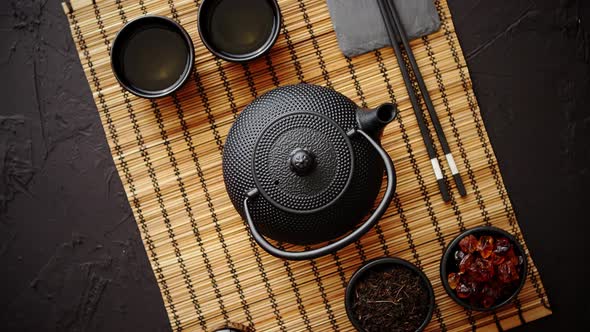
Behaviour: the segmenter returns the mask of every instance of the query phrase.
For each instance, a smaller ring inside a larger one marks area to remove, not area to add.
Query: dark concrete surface
[[[162,301],[106,143],[104,133],[78,58],[59,0],[1,0],[0,6],[0,201],[0,331],[166,331],[169,327]],[[582,331],[590,322],[590,296],[587,265],[590,261],[588,232],[590,195],[586,190],[590,182],[590,0],[449,0],[460,40],[468,62],[487,128],[501,166],[502,172],[521,225],[550,297],[555,315],[516,329],[520,331]]]

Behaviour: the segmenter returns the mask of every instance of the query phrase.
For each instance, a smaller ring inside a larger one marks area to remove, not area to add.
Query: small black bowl
[[[399,258],[381,257],[370,261],[366,263],[355,272],[351,278],[346,288],[345,295],[345,307],[347,315],[352,324],[358,331],[363,331],[359,321],[354,316],[352,309],[354,302],[354,291],[358,282],[362,280],[369,271],[382,271],[390,269],[393,266],[402,266],[416,273],[423,281],[428,293],[429,303],[428,305],[429,309],[424,321],[416,330],[416,332],[420,332],[424,330],[431,320],[433,314],[435,303],[433,288],[427,276],[417,267],[408,261]]]
[[[123,88],[137,96],[145,98],[160,98],[171,94],[179,89],[189,78],[193,68],[195,59],[193,43],[188,33],[180,24],[166,17],[154,15],[146,15],[128,22],[118,33],[113,40],[110,54],[113,73]],[[148,78],[141,81],[136,77],[143,72],[150,73],[161,73],[166,66],[176,62],[173,74],[164,83]],[[158,36],[162,40],[154,40],[154,31],[158,31]],[[134,68],[134,76],[128,73],[130,66]],[[139,46],[138,38],[145,41]],[[143,54],[148,54],[152,57],[142,57]],[[152,51],[144,52],[145,48]],[[173,59],[177,61],[168,61]]]
[[[441,261],[440,268],[440,275],[443,287],[451,298],[460,305],[468,309],[482,312],[495,310],[511,302],[518,294],[526,282],[526,277],[528,269],[527,258],[524,249],[514,236],[507,232],[499,228],[488,226],[481,226],[466,231],[457,236],[447,247]],[[459,248],[459,243],[464,237],[469,235],[473,235],[477,237],[484,235],[505,237],[509,239],[514,249],[515,255],[524,257],[520,273],[520,282],[512,294],[501,301],[488,308],[473,306],[469,302],[462,299],[457,296],[454,290],[450,288],[447,278],[448,274],[457,270],[456,262],[454,258],[454,254]]]
[[[197,24],[199,34],[203,43],[210,52],[216,56],[227,61],[241,63],[250,61],[260,57],[267,53],[272,47],[276,41],[279,35],[282,18],[280,8],[276,0],[258,0],[266,6],[272,11],[272,18],[267,17],[268,23],[273,25],[265,39],[259,39],[263,42],[256,49],[242,52],[233,51],[215,43],[213,36],[212,25],[216,11],[221,11],[220,4],[226,2],[229,6],[233,5],[227,0],[203,0],[199,8]],[[243,13],[237,9],[230,11],[235,15],[251,15],[253,20],[259,20],[264,19],[259,15],[247,13]],[[232,25],[225,21],[223,25],[227,30]]]

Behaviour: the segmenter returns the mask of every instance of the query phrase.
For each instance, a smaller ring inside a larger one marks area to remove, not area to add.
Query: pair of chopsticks
[[[430,117],[453,177],[458,190],[461,196],[467,195],[466,190],[451,152],[446,138],[420,71],[410,46],[404,29],[395,7],[394,0],[377,0],[391,43],[394,49],[401,72],[411,101],[421,134],[423,138],[443,200],[446,202],[450,201],[449,189],[443,177],[441,166],[436,156],[433,143],[431,139],[423,117],[423,112],[413,87],[413,83],[403,58],[402,51],[400,47],[400,42],[404,48],[425,103]]]

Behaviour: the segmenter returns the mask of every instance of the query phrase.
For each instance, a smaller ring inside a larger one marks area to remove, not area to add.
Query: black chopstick
[[[441,143],[442,149],[444,153],[458,190],[461,196],[465,196],[467,193],[464,185],[451,152],[445,135],[436,112],[420,71],[413,53],[410,46],[404,29],[398,14],[393,0],[387,0],[387,3],[390,10],[394,25],[395,30],[400,37],[411,65],[429,113],[430,117],[438,138]]]
[[[423,118],[421,114],[422,112],[415,94],[412,87],[412,83],[407,69],[403,61],[402,54],[398,40],[400,40],[396,33],[395,25],[391,22],[387,7],[385,0],[377,0],[391,43],[394,49],[399,66],[410,98],[420,131],[424,141],[428,155],[430,159],[443,201],[448,202],[450,198],[447,185],[443,178],[441,168],[433,148],[433,143],[430,137]]]
[[[377,0],[392,45],[411,101],[421,134],[425,144],[443,200],[447,203],[450,199],[449,192],[443,177],[441,168],[433,148],[433,143],[431,139],[423,117],[423,113],[413,88],[413,84],[406,66],[403,60],[402,52],[399,43],[402,42],[418,83],[420,89],[422,93],[438,137],[441,142],[442,147],[461,196],[467,195],[465,189],[449,148],[447,141],[433,106],[429,95],[404,32],[392,2],[385,0]]]

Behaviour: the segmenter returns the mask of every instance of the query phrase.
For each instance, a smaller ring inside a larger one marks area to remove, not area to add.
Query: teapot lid
[[[252,165],[255,184],[263,196],[277,208],[293,213],[315,213],[333,204],[345,192],[351,181],[354,164],[354,155],[352,145],[345,131],[334,121],[321,113],[290,113],[276,119],[263,130],[255,146]]]

